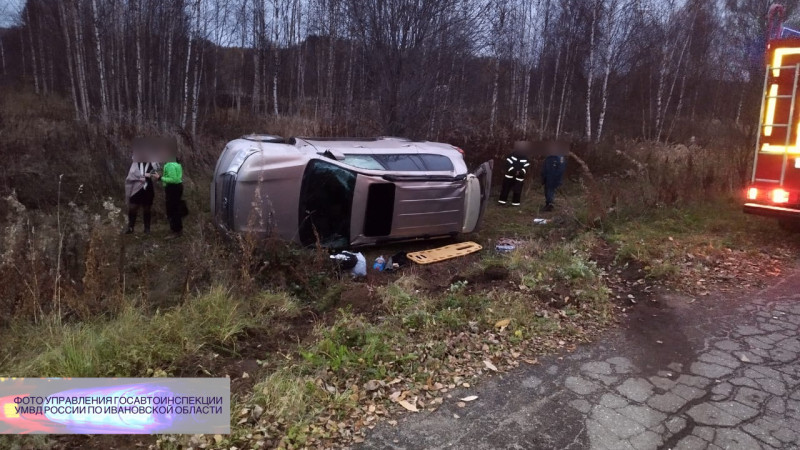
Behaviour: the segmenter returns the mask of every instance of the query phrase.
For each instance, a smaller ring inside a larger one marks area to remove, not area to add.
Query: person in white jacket
[[[160,165],[156,162],[138,162],[134,161],[129,170],[125,185],[126,191],[126,198],[128,206],[128,225],[126,231],[127,234],[133,233],[138,213],[141,208],[143,213],[144,233],[149,233],[151,222],[151,210],[155,195],[155,181],[159,179],[159,173]]]

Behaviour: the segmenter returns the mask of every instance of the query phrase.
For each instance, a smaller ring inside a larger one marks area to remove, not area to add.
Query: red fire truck
[[[785,30],[782,24],[783,6],[775,4],[770,8],[768,16],[768,38],[763,97],[751,181],[746,190],[744,209],[746,213],[777,217],[781,226],[795,229],[800,222],[800,97],[798,91],[800,76],[800,36],[784,37]]]

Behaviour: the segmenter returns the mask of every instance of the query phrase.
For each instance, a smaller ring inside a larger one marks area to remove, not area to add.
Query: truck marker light
[[[791,146],[787,147],[782,145],[771,145],[765,142],[760,149],[760,153],[779,154],[787,153],[791,155],[796,155],[800,154],[800,147],[796,146]],[[800,124],[797,125],[800,126]]]
[[[748,189],[747,196],[748,199],[753,200],[757,199],[758,193],[758,189],[754,187],[752,187]]]
[[[796,158],[795,160],[795,164],[794,167],[798,169],[800,169],[800,158]]]
[[[766,136],[771,136],[773,129],[772,125],[774,121],[775,112],[778,92],[778,84],[771,84],[769,91],[769,97],[768,101],[765,121],[764,134]]]
[[[783,189],[779,188],[772,191],[772,201],[775,203],[789,203],[789,193]]]
[[[781,67],[783,57],[789,55],[793,55],[800,54],[800,48],[779,48],[774,51],[772,67]],[[778,77],[780,74],[780,69],[773,69],[772,71],[774,77]]]

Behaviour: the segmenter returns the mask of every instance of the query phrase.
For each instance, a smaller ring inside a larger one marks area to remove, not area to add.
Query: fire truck
[[[800,99],[798,95],[798,83],[800,79],[800,34],[782,25],[784,10],[783,5],[775,4],[770,7],[768,15],[766,64],[761,111],[751,179],[746,189],[744,209],[745,213],[776,217],[783,228],[797,229],[800,224]]]

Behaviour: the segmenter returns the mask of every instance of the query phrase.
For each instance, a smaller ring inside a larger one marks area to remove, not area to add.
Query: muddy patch
[[[650,300],[640,303],[630,310],[624,322],[623,332],[629,342],[636,342],[638,347],[636,351],[640,358],[634,363],[644,369],[651,369],[656,370],[666,367],[672,363],[688,364],[696,359],[696,346],[684,331],[687,323],[686,310],[680,306],[681,302],[685,303],[685,299],[669,296],[659,295]]]

